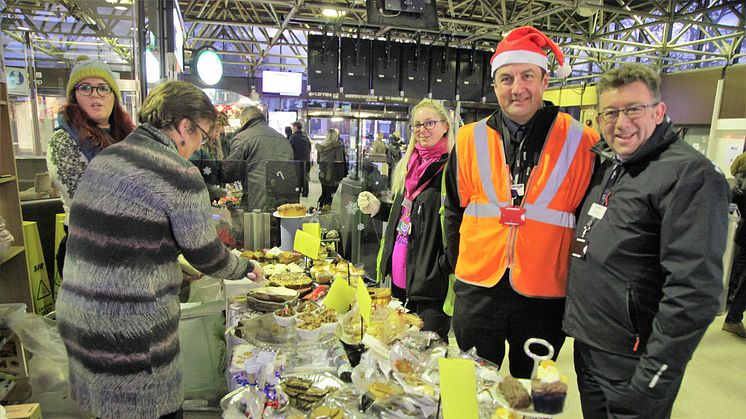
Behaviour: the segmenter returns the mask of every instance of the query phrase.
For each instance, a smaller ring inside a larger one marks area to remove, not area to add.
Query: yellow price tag
[[[449,419],[453,418],[466,419],[478,418],[479,414],[477,398],[476,365],[473,360],[463,359],[438,358],[439,368],[441,400],[444,419]]]
[[[346,280],[340,279],[336,279],[332,284],[323,302],[324,306],[334,309],[339,315],[346,313],[350,308],[355,299],[355,289],[348,284]]]
[[[295,235],[294,244],[294,248],[295,250],[312,259],[318,258],[321,242],[320,238],[301,230],[297,230]]]
[[[302,231],[303,231],[321,239],[321,228],[319,223],[303,223],[302,227]]]

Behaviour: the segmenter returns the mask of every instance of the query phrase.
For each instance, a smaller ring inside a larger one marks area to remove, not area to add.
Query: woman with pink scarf
[[[393,171],[392,184],[394,199],[391,204],[381,203],[371,192],[362,192],[358,197],[358,205],[362,212],[388,222],[381,241],[377,265],[377,277],[379,282],[389,274],[391,278],[392,295],[404,302],[405,307],[418,314],[424,322],[424,330],[436,331],[442,339],[447,341],[451,318],[443,312],[442,308],[448,289],[448,277],[450,270],[444,251],[439,211],[441,203],[441,177],[454,140],[452,125],[445,109],[439,101],[424,99],[413,108],[410,127],[411,137],[405,154]]]

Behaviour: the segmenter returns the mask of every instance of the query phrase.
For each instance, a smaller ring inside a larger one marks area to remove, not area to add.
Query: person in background
[[[740,174],[746,173],[746,152],[745,152],[738,155],[731,164],[730,169],[731,175],[735,178]]]
[[[401,134],[399,130],[395,130],[394,132],[390,134],[388,138],[389,142],[389,144],[395,144],[401,147],[402,143],[401,136]]]
[[[449,262],[455,265],[453,324],[459,346],[463,351],[475,347],[478,355],[499,365],[503,362],[506,339],[509,344],[510,374],[518,378],[530,378],[534,361],[524,353],[524,342],[530,338],[543,338],[553,346],[555,360],[565,340],[562,325],[569,247],[573,231],[576,210],[590,181],[594,158],[590,148],[599,139],[598,134],[548,102],[542,102],[542,95],[548,84],[546,49],[551,49],[561,66],[565,60],[558,46],[541,32],[531,27],[522,27],[514,30],[500,42],[491,60],[492,77],[500,108],[487,118],[459,129],[456,145],[450,156],[446,174],[445,229]],[[539,355],[547,354],[543,348],[536,346],[532,350]]]
[[[340,139],[338,130],[333,128],[328,130],[325,140],[316,146],[317,152],[317,160],[319,167],[319,179],[322,189],[318,202],[319,209],[324,210],[330,210],[334,195],[342,179],[347,176],[348,170],[345,149]]]
[[[180,313],[178,293],[182,278],[177,255],[182,254],[197,270],[218,278],[263,280],[263,274],[257,263],[232,254],[218,239],[212,219],[207,189],[198,169],[186,159],[207,140],[218,114],[205,93],[195,86],[181,81],[167,81],[153,89],[144,102],[139,114],[140,126],[122,141],[103,150],[89,165],[80,182],[70,210],[70,234],[63,282],[56,305],[57,324],[68,355],[72,395],[83,410],[101,418],[180,418],[183,399],[178,328]]]
[[[564,324],[564,330],[574,338],[574,361],[584,418],[669,418],[688,362],[702,337],[718,310],[722,284],[722,259],[727,235],[729,192],[724,176],[713,163],[681,139],[666,113],[667,108],[660,95],[660,77],[649,66],[629,63],[603,73],[597,85],[599,114],[596,119],[604,137],[593,149],[600,160],[580,211],[572,248]]]
[[[395,131],[394,133],[389,136],[388,141],[386,155],[387,153],[387,161],[392,169],[394,168],[401,158],[402,156],[401,140],[399,136],[399,131]]]
[[[235,136],[228,160],[243,160],[247,162],[246,186],[244,184],[244,195],[248,210],[259,209],[263,211],[275,210],[267,205],[267,179],[266,166],[268,161],[281,161],[285,162],[293,160],[293,150],[288,140],[269,126],[262,110],[255,106],[248,106],[242,112],[240,118],[242,126]]]
[[[746,256],[746,220],[742,217],[746,217],[746,172],[743,171],[736,174],[734,185],[732,189],[732,202],[736,204],[741,215],[738,227],[735,233],[734,242],[738,247],[732,270],[734,271],[730,277],[727,303],[729,307],[722,329],[743,339],[746,339],[746,328],[743,323],[743,314],[746,309],[746,271],[744,267]]]
[[[423,330],[435,331],[447,343],[451,319],[442,309],[447,294],[450,269],[444,250],[439,211],[441,204],[441,180],[446,162],[454,141],[453,130],[446,111],[440,102],[430,99],[424,99],[412,109],[411,133],[413,137],[403,158],[393,171],[393,203],[382,204],[372,193],[366,191],[359,194],[357,202],[361,212],[389,222],[381,240],[381,249],[378,255],[377,277],[379,282],[389,274],[392,280],[392,296],[403,302],[406,308],[418,314],[424,323]]]
[[[376,161],[385,162],[386,160],[386,145],[383,140],[383,132],[378,132],[375,139],[372,143],[368,155],[369,159]]]
[[[68,229],[69,209],[76,192],[78,184],[89,163],[101,150],[124,139],[135,127],[131,118],[122,106],[121,94],[113,74],[107,64],[81,56],[71,72],[66,88],[67,104],[63,106],[57,117],[57,127],[49,141],[46,157],[48,170],[54,185],[61,193],[65,215],[65,233]],[[63,271],[66,250],[67,234],[60,243],[57,254],[57,265],[60,275]]]
[[[223,160],[230,154],[230,145],[226,137],[224,130],[229,124],[227,115],[223,112],[219,112],[214,128],[209,134],[209,140],[191,155],[189,159],[191,161],[204,160]]]
[[[311,150],[311,143],[307,134],[303,131],[301,122],[297,121],[291,123],[292,134],[289,138],[290,143],[293,150],[293,159],[298,162],[302,162],[303,166],[299,172],[299,179],[303,179],[303,187],[301,196],[306,197],[308,196],[311,164],[310,160]]]
[[[286,126],[284,130],[286,137],[289,140],[292,135],[293,132],[291,127],[290,126]]]

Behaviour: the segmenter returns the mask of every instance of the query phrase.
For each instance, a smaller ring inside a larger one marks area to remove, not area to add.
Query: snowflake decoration
[[[365,226],[364,223],[359,223],[357,226],[357,230],[360,231],[364,230]]]
[[[209,166],[205,166],[202,171],[205,176],[209,176],[212,172],[211,168]]]
[[[346,210],[349,215],[353,215],[357,213],[358,211],[358,206],[356,201],[350,201],[346,206]]]

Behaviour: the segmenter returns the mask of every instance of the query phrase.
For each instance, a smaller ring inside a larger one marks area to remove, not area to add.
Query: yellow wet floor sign
[[[54,308],[54,302],[52,294],[50,290],[49,281],[40,239],[36,222],[23,221],[23,229],[26,248],[26,257],[29,276],[29,283],[32,299],[33,309],[35,313],[43,315],[51,312]]]

